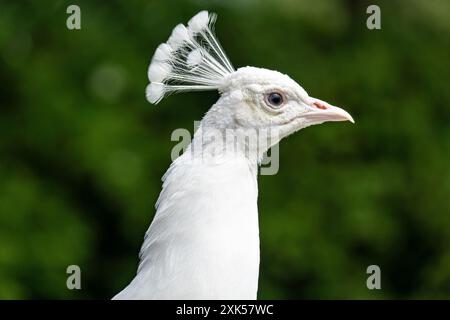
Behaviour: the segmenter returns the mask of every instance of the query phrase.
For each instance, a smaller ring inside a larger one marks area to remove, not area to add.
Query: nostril
[[[324,110],[328,109],[327,108],[325,105],[319,102],[315,102],[313,104],[319,109]]]

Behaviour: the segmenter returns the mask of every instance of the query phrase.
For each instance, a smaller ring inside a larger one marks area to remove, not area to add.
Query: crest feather
[[[166,95],[177,91],[210,90],[219,89],[225,77],[235,71],[235,70],[222,48],[213,30],[216,15],[206,11],[202,11],[190,19],[187,27],[182,24],[177,25],[173,30],[167,42],[159,45],[155,52],[148,70],[148,77],[151,83],[147,86],[146,95],[149,102],[156,104]]]

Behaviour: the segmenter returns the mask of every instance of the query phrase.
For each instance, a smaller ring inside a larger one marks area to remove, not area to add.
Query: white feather
[[[184,25],[183,24],[179,24],[173,29],[172,33],[167,42],[173,50],[177,50],[179,48],[186,42],[190,41],[190,36],[188,31]]]
[[[151,83],[147,86],[146,91],[146,96],[147,100],[151,103],[156,104],[163,98],[165,92],[164,87],[164,85],[159,83]]]
[[[209,15],[208,11],[201,11],[193,17],[192,17],[188,23],[188,29],[193,33],[197,33],[204,29],[208,27],[209,19]]]
[[[162,61],[154,60],[150,65],[148,71],[148,79],[152,82],[156,82],[160,83],[164,81],[164,80],[168,78],[172,70],[172,69],[171,65],[167,63]]]
[[[202,53],[200,49],[196,49],[192,51],[191,51],[188,56],[187,59],[187,64],[192,67],[194,67],[198,65],[202,62],[203,57]]]
[[[153,55],[152,61],[163,61],[170,60],[172,55],[172,49],[168,44],[164,43],[163,43],[159,45],[155,52],[154,57]]]
[[[148,76],[150,81],[164,85],[159,87],[157,95],[153,94],[155,89],[150,90],[149,101],[153,103],[158,102],[166,95],[174,92],[198,90],[219,90],[223,84],[226,77],[235,71],[222,49],[217,39],[211,29],[215,20],[215,14],[202,11],[192,18],[189,22],[187,28],[182,24],[177,25],[173,30],[167,42],[159,45],[155,52],[148,70]]]

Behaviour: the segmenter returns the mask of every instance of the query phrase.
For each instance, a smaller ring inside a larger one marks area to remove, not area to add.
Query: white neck
[[[259,230],[258,226],[256,165],[246,157],[237,153],[232,156],[221,154],[213,163],[202,161],[192,156],[188,149],[181,157],[174,161],[164,177],[163,188],[156,205],[157,211],[141,250],[141,261],[136,278],[117,298],[126,297],[130,298],[183,299],[256,299],[259,265]]]

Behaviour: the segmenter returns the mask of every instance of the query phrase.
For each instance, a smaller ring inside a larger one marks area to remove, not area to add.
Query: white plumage
[[[350,115],[344,110],[309,96],[306,91],[288,76],[275,71],[251,67],[246,67],[235,70],[223,50],[213,32],[214,14],[202,11],[190,20],[187,27],[181,24],[175,27],[168,41],[157,48],[148,70],[150,83],[146,90],[147,99],[156,105],[165,95],[178,91],[215,89],[221,91],[221,97],[210,109],[202,120],[191,144],[183,155],[174,161],[164,176],[162,190],[156,204],[156,214],[146,234],[140,253],[140,262],[136,276],[126,288],[113,299],[256,299],[257,295],[259,264],[259,239],[257,197],[257,166],[264,152],[284,137],[305,127],[327,121],[353,121]]]
[[[167,173],[157,205],[157,212],[147,233],[140,254],[141,260],[137,275],[130,285],[115,298],[122,299],[256,299],[259,257],[257,204],[257,192],[256,181],[246,162],[239,159],[223,159],[222,163],[212,166],[205,166],[201,164],[194,164],[185,156],[181,156],[172,165]]]

